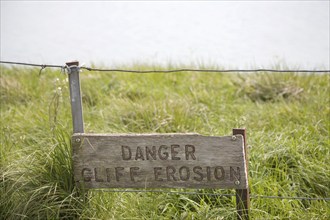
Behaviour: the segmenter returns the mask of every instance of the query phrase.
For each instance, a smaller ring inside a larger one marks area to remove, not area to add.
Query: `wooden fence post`
[[[238,217],[238,220],[248,220],[249,218],[250,194],[249,196],[249,187],[248,185],[247,189],[236,189],[236,205]],[[233,129],[233,135],[237,135],[238,134],[243,135],[244,147],[246,166],[246,172],[248,172],[248,163],[247,152],[246,133],[246,129]]]
[[[66,64],[69,68],[69,85],[70,89],[71,109],[72,113],[73,129],[73,133],[84,133],[83,113],[82,112],[82,102],[80,85],[79,72],[79,63],[78,61],[75,61],[71,62],[67,62]]]

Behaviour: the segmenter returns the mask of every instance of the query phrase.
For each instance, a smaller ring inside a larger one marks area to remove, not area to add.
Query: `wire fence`
[[[207,193],[195,191],[194,192],[182,191],[175,191],[155,190],[121,190],[101,189],[92,189],[96,191],[101,191],[117,193],[156,193],[175,194],[190,195],[211,196],[228,197],[232,197],[236,196],[236,194],[232,194],[212,193]],[[326,201],[330,201],[330,196],[329,198],[317,197],[305,197],[285,196],[277,196],[257,195],[250,195],[250,198],[255,199],[267,199],[296,200],[306,200],[313,201],[311,200]]]
[[[248,73],[257,72],[265,72],[288,73],[330,73],[330,70],[290,70],[262,69],[224,69],[220,70],[214,69],[184,69],[162,70],[135,70],[113,69],[107,69],[84,67],[80,67],[78,68],[90,71],[103,72],[112,72],[135,73],[165,73],[188,72],[204,72],[219,73],[242,72],[250,72]],[[231,197],[236,196],[236,194],[207,193],[203,192],[196,191],[192,192],[156,190],[122,190],[100,189],[93,189],[96,191],[103,191],[116,193],[162,193],[171,194],[194,195],[208,196]],[[291,200],[326,201],[330,201],[330,197],[306,197],[284,196],[278,196],[256,195],[251,194],[249,198],[256,199],[272,199]],[[9,61],[0,61],[1,64],[19,65],[35,67],[41,67],[39,74],[46,68],[58,68],[62,71],[68,71],[69,67],[66,65],[37,64],[29,63],[17,62]]]
[[[285,73],[330,73],[330,70],[294,70],[288,69],[284,70],[270,69],[201,69],[185,68],[181,69],[163,70],[137,70],[115,69],[107,69],[97,68],[85,67],[81,66],[80,69],[83,70],[101,72],[112,72],[135,73],[166,73],[189,72],[197,72],[220,73],[227,73],[242,72],[246,73],[259,72],[264,72]],[[42,70],[46,68],[59,68],[63,71],[68,70],[68,66],[66,65],[61,65],[41,64],[25,63],[21,62],[5,61],[0,61],[0,63],[7,64],[15,65],[19,65],[35,67],[39,67],[41,68],[39,74]]]

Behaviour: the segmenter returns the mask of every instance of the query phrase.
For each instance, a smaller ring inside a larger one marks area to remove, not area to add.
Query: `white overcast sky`
[[[330,43],[329,34],[330,30],[329,17],[330,6],[328,1],[69,1],[1,1],[1,60],[55,64],[63,64],[68,61],[75,60],[88,64],[92,63],[108,66],[137,63],[157,64],[214,65],[226,68],[236,67],[240,68],[253,67],[273,67],[278,64],[294,68],[317,68],[330,69]]]

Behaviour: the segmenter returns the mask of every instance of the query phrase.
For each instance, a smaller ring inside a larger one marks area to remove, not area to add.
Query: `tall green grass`
[[[142,74],[83,72],[81,76],[82,93],[86,132],[110,133],[187,132],[195,132],[206,135],[231,135],[232,128],[247,127],[249,159],[249,175],[251,195],[260,195],[304,197],[330,197],[330,139],[330,80],[329,75],[280,73],[236,74],[200,73]],[[161,193],[137,193],[103,192],[91,189],[87,196],[73,185],[70,137],[72,133],[71,116],[67,76],[61,75],[58,71],[46,70],[38,77],[38,69],[8,68],[2,66],[0,80],[0,132],[1,136],[0,161],[0,219],[199,219],[236,219],[235,198],[230,198],[192,194],[184,195]],[[322,201],[252,198],[251,203],[251,219],[327,219],[330,215],[330,201]],[[233,191],[223,190],[201,190],[201,192],[228,193]]]

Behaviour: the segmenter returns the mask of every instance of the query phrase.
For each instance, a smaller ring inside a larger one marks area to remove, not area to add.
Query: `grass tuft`
[[[240,82],[236,84],[240,87],[239,93],[244,96],[246,96],[256,103],[256,101],[269,102],[274,102],[282,100],[298,99],[302,96],[304,89],[298,85],[296,81],[294,76],[290,75],[287,73],[276,73],[270,74],[260,73],[262,74],[257,74],[253,76],[245,77],[240,77]]]

